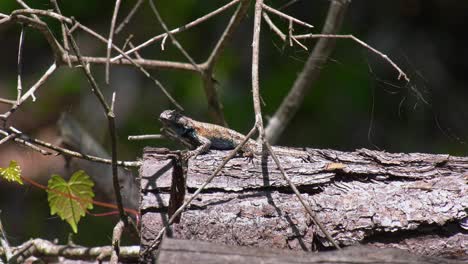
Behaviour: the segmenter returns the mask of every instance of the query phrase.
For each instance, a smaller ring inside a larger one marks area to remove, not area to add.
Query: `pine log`
[[[307,158],[284,155],[278,155],[285,170],[314,210],[318,218],[337,242],[344,247],[359,244],[385,248],[401,248],[421,255],[468,259],[468,232],[463,227],[467,225],[468,205],[468,158],[420,153],[390,153],[360,149],[353,152],[330,150],[306,149],[309,154]],[[282,177],[279,170],[271,158],[265,155],[249,159],[239,156],[231,160],[221,172],[183,214],[179,222],[173,225],[168,235],[175,238],[202,240],[220,244],[311,251],[315,250],[330,249],[331,245],[313,223]],[[142,249],[150,245],[159,231],[167,222],[168,216],[206,180],[227,155],[229,151],[214,151],[189,159],[187,168],[181,168],[176,154],[158,149],[146,148],[143,157],[143,164],[140,170],[142,195],[140,208],[142,213],[141,230],[141,243]]]

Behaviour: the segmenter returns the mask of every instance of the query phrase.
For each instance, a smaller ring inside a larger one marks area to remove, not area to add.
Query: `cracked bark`
[[[425,255],[468,259],[468,232],[459,225],[468,219],[468,158],[445,155],[389,153],[362,149],[351,152],[328,150],[307,149],[310,155],[308,159],[284,155],[278,155],[285,169],[334,239],[344,246],[363,244],[384,248],[398,248]],[[251,161],[242,157],[232,159],[201,195],[182,216],[179,223],[174,224],[169,235],[176,238],[203,240],[221,244],[273,248],[287,248],[299,250],[315,250],[330,246],[319,230],[312,223],[305,211],[280,175],[279,171],[270,157],[256,157]],[[142,220],[142,247],[147,246],[168,219],[167,213],[169,204],[174,163],[167,155],[156,152],[152,149],[146,149],[140,171],[142,192],[141,202]],[[186,187],[189,193],[200,186],[228,153],[221,151],[211,151],[188,161]]]

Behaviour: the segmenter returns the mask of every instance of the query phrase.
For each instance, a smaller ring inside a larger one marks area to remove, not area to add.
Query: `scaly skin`
[[[173,139],[182,143],[190,149],[189,156],[199,155],[205,153],[210,149],[221,150],[229,150],[233,149],[237,146],[244,140],[245,136],[237,131],[217,125],[197,121],[185,116],[174,110],[166,110],[160,114],[159,120],[163,123],[163,133]],[[260,147],[254,140],[249,139],[241,150],[245,156],[252,157],[253,154],[261,155]],[[281,147],[273,147],[274,152],[288,155],[299,156],[307,160],[308,152],[304,151]]]

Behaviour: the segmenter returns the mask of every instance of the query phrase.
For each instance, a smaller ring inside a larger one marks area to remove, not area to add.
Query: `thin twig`
[[[405,72],[398,67],[399,66],[385,54],[372,47],[363,41],[351,34],[340,35],[330,34],[305,34],[303,35],[297,35],[293,36],[297,39],[316,38],[322,38],[345,39],[350,39],[354,41],[367,49],[381,57],[389,63],[393,68],[397,70],[398,74],[398,75],[397,79],[400,80],[402,76],[407,82],[411,82],[410,81],[409,77],[405,74]]]
[[[260,101],[259,86],[259,52],[261,24],[261,19],[263,0],[256,0],[255,6],[254,21],[253,30],[252,53],[252,87],[253,101],[255,114],[255,118],[260,137],[261,139],[264,135],[263,120],[262,118]]]
[[[133,17],[136,12],[139,8],[143,2],[145,0],[138,0],[133,7],[127,16],[120,24],[115,31],[115,35],[119,34],[122,29],[128,24]]]
[[[308,214],[314,222],[324,234],[326,238],[330,241],[335,248],[340,249],[341,249],[337,242],[335,241],[326,229],[321,223],[316,216],[309,205],[307,204],[295,185],[291,180],[284,169],[279,160],[277,156],[274,152],[271,146],[268,142],[267,140],[262,141],[267,148],[269,153],[272,157],[277,166],[280,170],[281,173],[283,177],[288,183],[290,187],[291,188],[302,205],[306,210]]]
[[[18,102],[15,100],[10,100],[8,99],[0,98],[0,103],[12,105],[14,105]]]
[[[122,235],[125,225],[124,221],[120,220],[119,220],[117,224],[115,226],[113,230],[112,241],[112,251],[111,256],[109,262],[111,264],[116,264],[119,262],[120,248],[120,243]]]
[[[24,9],[22,10],[15,10],[12,14],[14,14],[16,19],[30,20],[29,22],[33,25],[37,25],[36,21],[30,19],[26,17],[18,15],[23,13],[28,14],[38,14],[51,17],[56,19],[67,23],[73,25],[68,32],[72,32],[74,28],[78,27],[89,34],[95,37],[99,40],[107,44],[107,39],[106,39],[94,31],[87,27],[71,19],[56,13],[49,11],[45,10],[29,9]],[[161,90],[166,96],[179,110],[183,110],[182,106],[176,101],[159,81],[155,78],[144,68],[134,60],[123,52],[120,48],[113,44],[112,47],[122,55],[127,60],[133,65],[139,69],[144,75],[152,80]],[[66,55],[62,48],[60,46],[51,48],[57,53],[58,53],[57,57],[63,60],[63,56],[67,56]],[[47,29],[43,34],[47,35],[47,31],[51,34],[47,26],[43,26]],[[72,60],[79,61],[77,57],[71,56],[70,57]],[[106,63],[107,59],[103,58],[102,63]],[[177,64],[171,64],[173,66]]]
[[[21,80],[22,72],[22,65],[23,67],[22,60],[22,54],[24,39],[24,28],[25,27],[21,26],[21,30],[18,47],[17,72],[18,73],[17,80],[17,104],[21,103],[20,102],[20,99],[22,95],[22,78]]]
[[[252,56],[252,89],[256,124],[259,131],[260,139],[263,144],[262,145],[267,147],[269,153],[272,157],[282,173],[284,179],[287,181],[306,210],[332,244],[338,249],[340,248],[338,245],[328,233],[318,220],[308,205],[307,205],[295,186],[291,181],[282,167],[276,155],[267,141],[263,127],[259,91],[259,76],[258,72],[259,62],[259,46],[261,26],[261,17],[263,0],[257,0],[255,5],[254,26],[253,31]]]
[[[280,106],[270,120],[266,129],[266,137],[269,142],[273,144],[276,142],[287,126],[292,118],[295,114],[300,106],[304,98],[306,93],[313,85],[318,78],[322,66],[327,60],[334,47],[335,42],[330,39],[320,39],[315,46],[306,63],[303,69],[297,78],[288,94],[283,100]],[[344,16],[348,1],[338,1],[334,0],[331,1],[327,16],[322,32],[324,34],[336,34],[340,29]]]
[[[148,1],[153,12],[166,33],[168,35],[172,42],[179,50],[188,61],[196,68],[198,72],[202,73],[202,70],[194,60],[182,46],[173,35],[169,30],[167,26],[164,22],[157,9],[153,1],[154,0],[150,0]]]
[[[170,33],[174,34],[182,32],[187,30],[219,14],[228,9],[237,3],[240,0],[233,0],[227,4],[201,17],[194,20],[194,21],[190,22],[183,26],[174,29],[169,31]],[[162,39],[168,35],[165,33],[163,33],[152,38],[137,46],[133,49],[129,50],[124,55],[128,55],[161,39]],[[119,59],[125,56],[119,55],[111,59],[111,62]]]
[[[179,216],[191,203],[201,192],[218,174],[224,167],[238,152],[252,136],[257,130],[258,125],[254,125],[254,126],[239,145],[226,156],[223,161],[201,186],[194,192],[192,196],[179,207],[170,218],[165,226],[161,229],[151,245],[142,252],[142,255],[146,255],[149,252],[157,248],[160,242],[162,237],[167,229],[173,224],[174,220],[178,218]]]
[[[5,256],[7,263],[11,263],[9,262],[12,256],[12,251],[10,247],[9,243],[7,239],[6,233],[3,226],[1,219],[1,215],[2,211],[0,209],[0,244],[2,248],[3,248],[5,252]],[[1,258],[0,261],[1,263]]]
[[[52,155],[53,153],[46,151],[27,141],[21,138],[15,137],[17,136],[13,133],[10,133],[4,130],[0,129],[0,134],[2,134],[6,137],[9,137],[10,135],[14,135],[14,141],[22,144],[42,154],[43,155]]]
[[[274,24],[266,12],[263,12],[262,15],[264,19],[269,26],[271,30],[277,34],[283,41],[286,41],[287,36]]]
[[[219,94],[215,86],[215,82],[213,78],[213,73],[214,67],[225,47],[227,42],[229,41],[233,33],[238,27],[240,23],[245,16],[248,10],[250,0],[241,0],[238,7],[232,16],[227,26],[215,46],[210,55],[202,65],[203,70],[204,70],[202,75],[204,91],[207,98],[209,109],[215,123],[222,125],[227,127],[227,123],[224,117],[223,110],[223,106],[220,99]]]
[[[98,100],[103,108],[108,121],[109,132],[111,140],[111,155],[112,157],[111,162],[113,181],[114,191],[119,212],[121,220],[127,223],[126,214],[123,207],[121,189],[118,177],[117,158],[117,150],[115,122],[115,116],[111,108],[105,99],[103,94],[93,76],[91,73],[89,68],[81,58],[81,55],[78,47],[73,37],[69,31],[67,34],[70,39],[71,46],[80,63],[81,67],[91,86],[91,90]]]
[[[65,148],[54,145],[48,142],[43,141],[35,138],[32,138],[27,135],[23,133],[18,133],[14,139],[17,142],[32,148],[37,151],[44,155],[51,155],[54,153],[44,151],[36,146],[40,146],[57,152],[63,155],[82,159],[94,162],[97,162],[106,164],[110,164],[113,162],[109,159],[107,159],[70,150]],[[135,167],[140,167],[142,163],[141,161],[117,161],[117,165],[130,168]],[[15,133],[6,130],[0,129],[0,134],[3,134],[4,136],[8,136]]]
[[[17,101],[9,111],[2,115],[0,115],[0,117],[4,119],[8,119],[11,114],[22,104],[30,97],[32,97],[33,103],[36,99],[35,95],[34,97],[34,92],[49,78],[56,69],[57,67],[56,63],[54,62],[48,69],[34,85],[23,95]]]
[[[69,259],[95,261],[97,259],[102,261],[110,257],[112,250],[112,246],[94,247],[86,247],[74,245],[75,246],[65,245],[58,245],[43,239],[33,239],[35,240],[30,240],[17,247],[11,247],[14,254],[12,258],[17,263],[22,263],[31,256],[44,257],[59,257],[61,256]],[[120,248],[120,255],[121,259],[137,261],[140,248],[139,246],[125,246]]]
[[[66,24],[62,21],[60,21],[61,25],[62,37],[64,45],[64,53],[66,53],[67,57],[66,62],[67,60],[67,64],[71,69],[72,65],[72,64],[70,60],[69,53],[70,50],[68,41],[67,34],[68,29]],[[57,0],[50,0],[53,5],[55,9],[58,14],[62,15],[62,13],[58,5]]]
[[[4,22],[13,22],[17,21],[25,24],[26,25],[36,29],[40,31],[44,36],[47,41],[51,47],[52,51],[54,55],[55,61],[62,61],[62,55],[64,52],[62,47],[58,41],[52,33],[47,24],[40,20],[36,20],[26,16],[19,15],[13,14],[17,11],[14,11],[10,17]]]
[[[162,139],[166,138],[162,135],[160,134],[156,134],[154,135],[132,135],[128,136],[128,140],[131,141],[141,140],[158,139]]]
[[[265,4],[262,4],[262,7],[267,11],[273,14],[275,14],[288,20],[290,20],[300,25],[310,28],[314,28],[314,26],[302,21],[298,19],[288,15],[269,6]]]
[[[109,72],[110,58],[113,40],[113,38],[115,27],[117,17],[121,2],[121,0],[116,0],[112,18],[111,20],[111,24],[109,34],[107,45],[106,55],[107,63],[106,61],[105,72],[105,80],[108,85],[110,76],[109,78],[110,73]]]

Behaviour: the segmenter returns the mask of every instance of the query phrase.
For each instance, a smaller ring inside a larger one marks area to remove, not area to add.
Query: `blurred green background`
[[[377,149],[392,152],[423,152],[465,156],[468,109],[464,99],[468,97],[468,53],[467,49],[468,37],[462,32],[468,25],[468,1],[385,0],[381,1],[353,1],[349,6],[341,33],[354,35],[389,56],[411,77],[411,84],[396,80],[398,73],[381,58],[349,40],[339,40],[330,60],[323,68],[319,80],[304,99],[304,103],[280,140],[279,145],[327,148],[350,151],[359,148]],[[85,128],[109,150],[109,140],[105,116],[80,69],[61,67],[36,93],[38,100],[34,103],[28,101],[13,116],[10,123],[24,132],[54,142],[54,127],[60,113],[64,111],[78,119]],[[134,160],[141,156],[143,146],[181,147],[163,140],[145,141],[126,141],[128,135],[158,133],[160,126],[156,119],[161,111],[175,108],[153,83],[132,67],[112,67],[110,87],[104,84],[104,66],[93,65],[94,74],[109,99],[112,91],[117,90],[116,112],[119,141],[118,155],[120,160]],[[215,76],[229,127],[244,133],[252,127],[254,119],[251,95],[251,51],[253,11],[252,7],[215,67]],[[26,186],[19,187],[0,181],[0,216],[13,244],[21,243],[31,237],[58,238],[63,244],[70,230],[67,224],[49,216],[45,192]],[[265,103],[263,110],[266,123],[290,88],[308,57],[308,52],[297,46],[291,47],[285,44],[262,23],[260,69],[261,95]],[[186,114],[202,121],[210,121],[201,79],[196,74],[170,70],[150,70],[151,74],[159,79],[184,108]],[[234,9],[230,10],[176,37],[198,63],[205,60],[225,27]],[[16,62],[20,25],[0,25],[0,98],[16,98]],[[0,166],[6,166],[11,159],[19,159],[26,176],[45,183],[52,173],[63,173],[56,158],[40,157],[18,145],[6,144],[0,146]],[[65,15],[74,17],[83,24],[107,37],[115,1],[64,1],[59,3]],[[23,82],[25,89],[33,84],[54,60],[43,36],[31,28],[25,28]],[[223,5],[226,1],[157,1],[157,6],[167,25],[171,28],[183,25]],[[73,237],[76,243],[88,245],[110,244],[111,230],[117,218],[87,216],[79,225],[79,234]],[[146,1],[131,23],[114,40],[121,46],[129,34],[133,34],[133,43],[138,44],[162,32]],[[295,3],[282,11],[316,26],[312,32],[319,33],[330,1],[303,1]],[[161,51],[159,42],[143,50],[140,55],[149,59],[186,61],[177,49],[167,41],[165,50]],[[105,56],[105,45],[80,32],[75,35],[84,54],[90,56]],[[2,0],[0,4],[0,12],[6,14],[19,7],[13,0]],[[124,18],[136,1],[123,1],[118,22]],[[48,1],[27,1],[33,8],[52,9]],[[286,33],[287,22],[271,14],[274,22]],[[49,22],[54,33],[59,36],[59,24],[49,19],[43,19]],[[289,1],[267,1],[272,7],[279,7]],[[309,33],[303,28],[295,26],[295,33]],[[316,41],[304,41],[310,51]],[[7,107],[0,105],[2,113]]]

